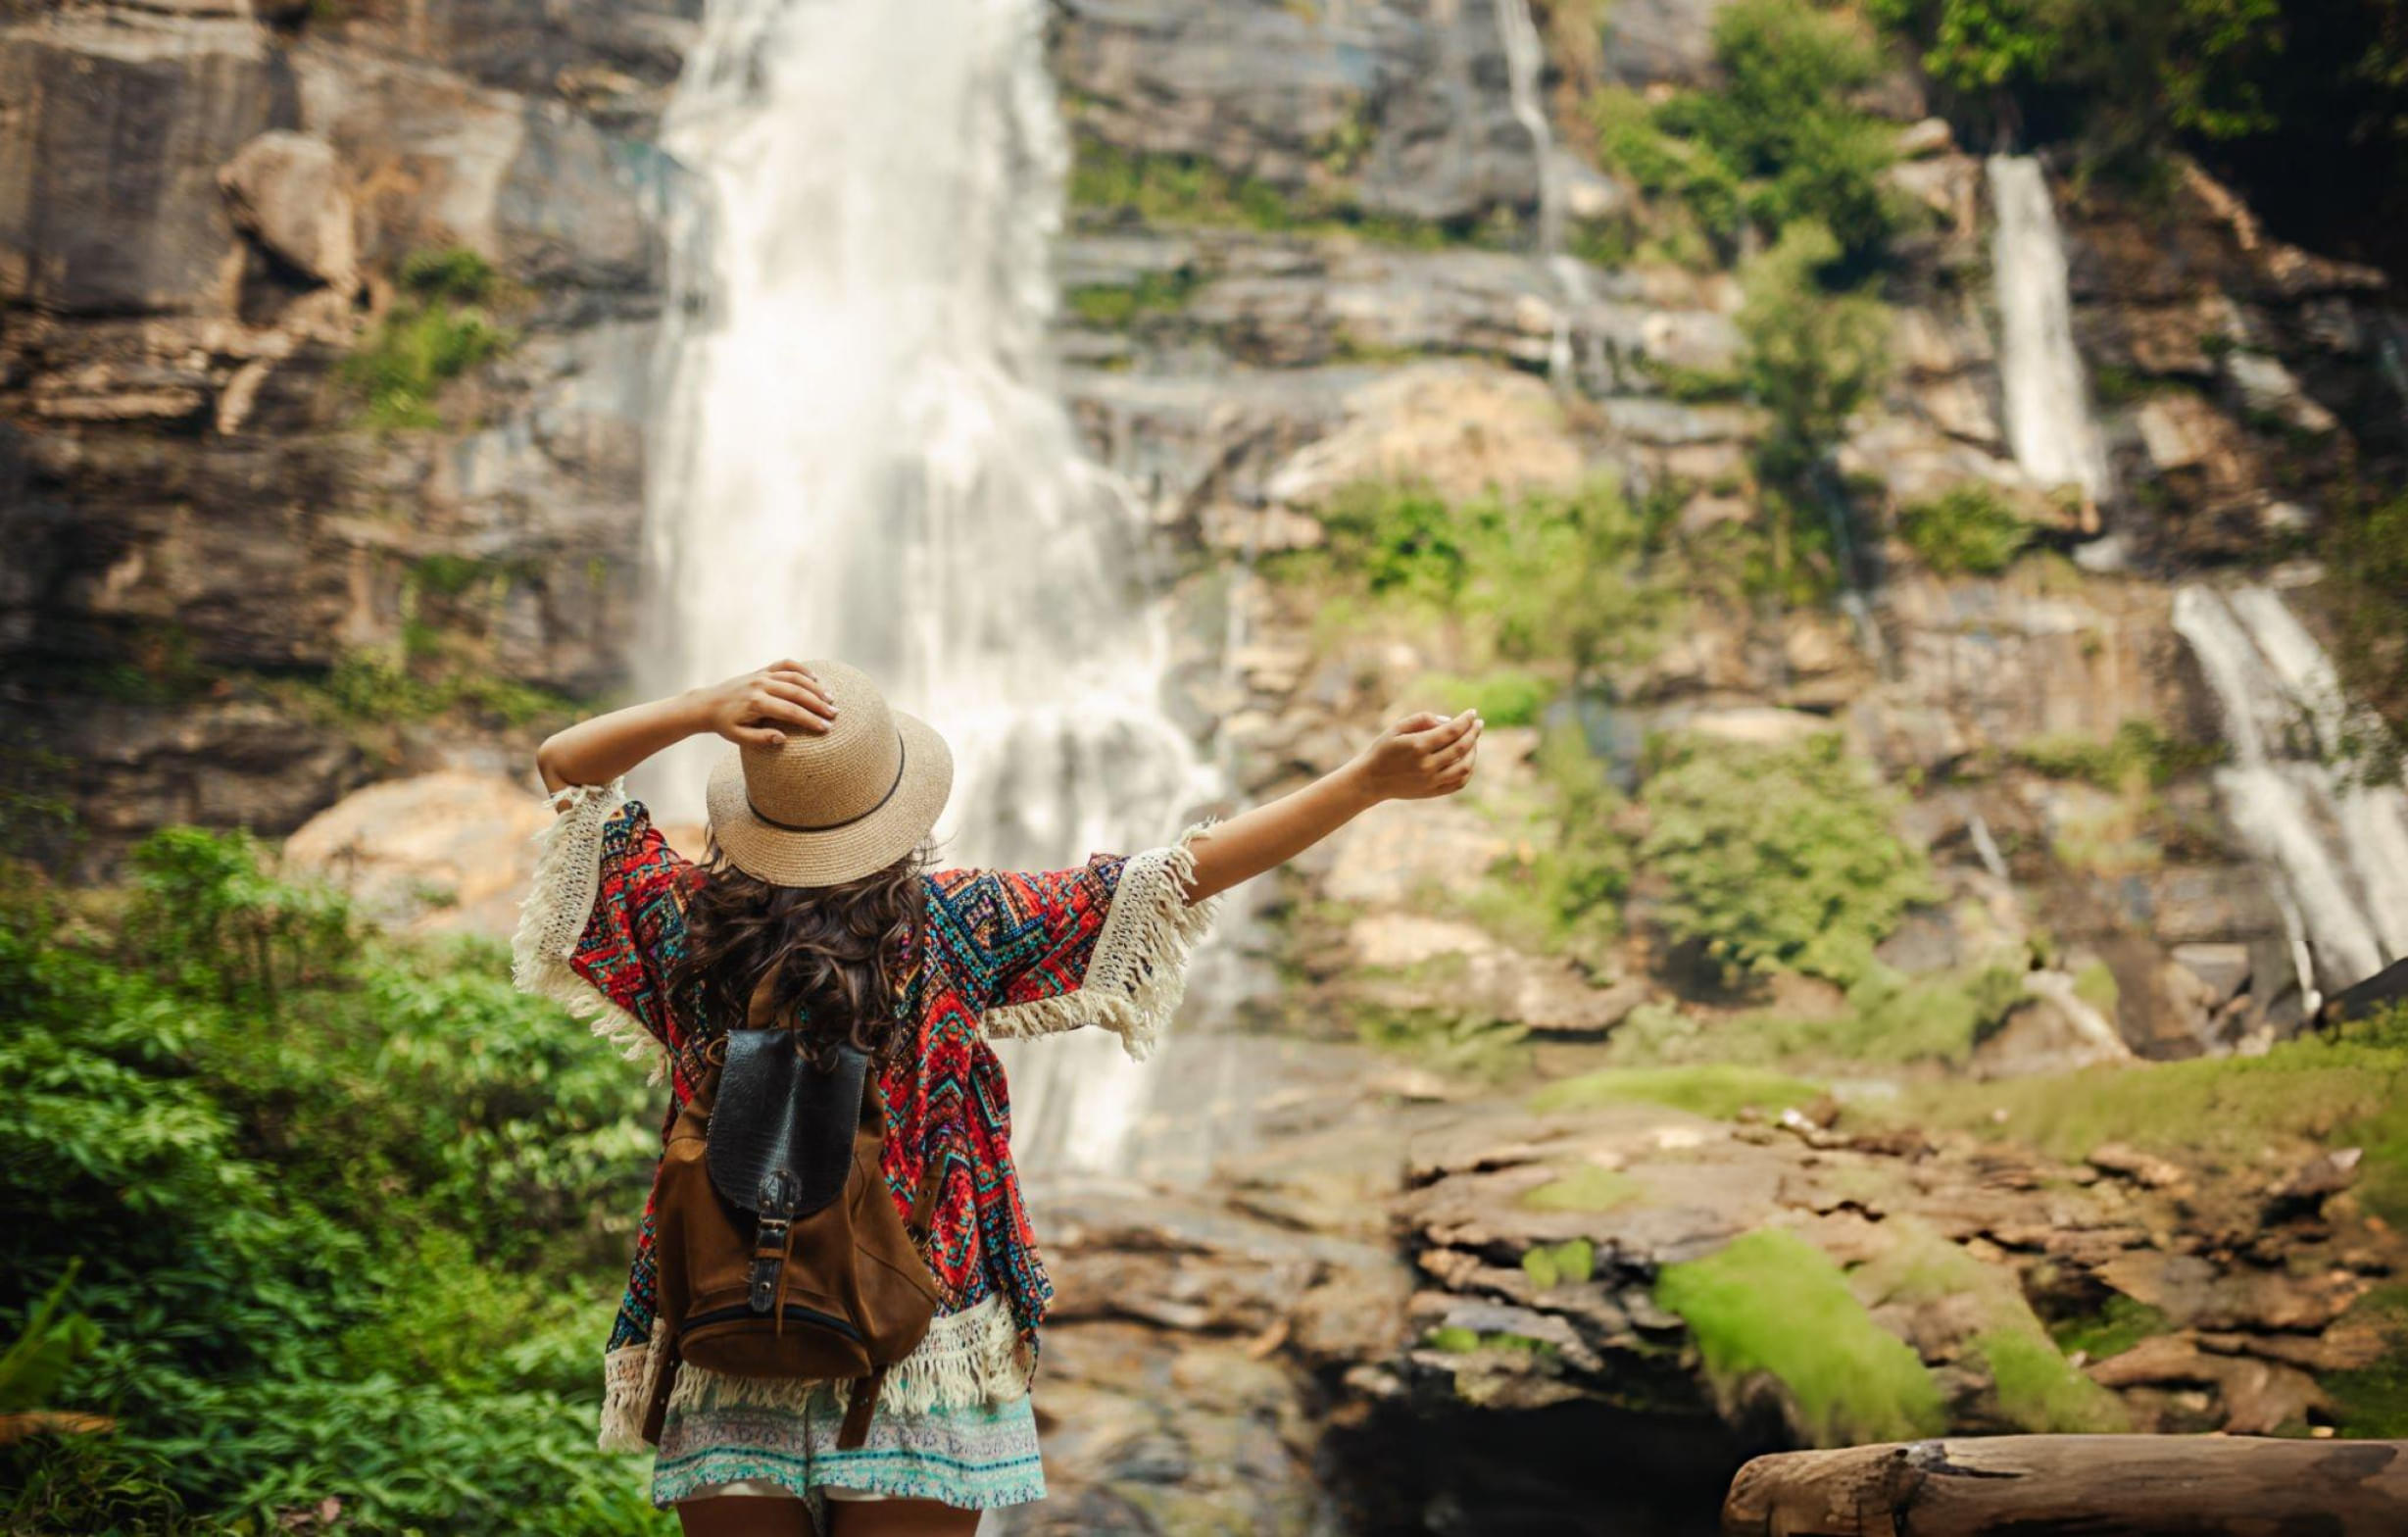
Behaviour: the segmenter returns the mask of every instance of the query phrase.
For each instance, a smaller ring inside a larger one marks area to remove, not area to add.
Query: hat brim
[[[721,853],[739,869],[772,885],[796,887],[835,886],[872,873],[903,858],[928,836],[949,800],[953,777],[953,758],[943,737],[919,719],[898,710],[892,714],[905,748],[902,777],[888,800],[860,819],[820,831],[797,831],[768,824],[754,815],[747,800],[741,749],[731,746],[712,772],[706,797],[712,835]]]

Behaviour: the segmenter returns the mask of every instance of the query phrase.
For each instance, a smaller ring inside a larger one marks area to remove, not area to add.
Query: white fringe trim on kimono
[[[1218,914],[1220,895],[1190,905],[1185,894],[1194,875],[1193,844],[1210,833],[1210,822],[1190,825],[1171,846],[1147,850],[1128,859],[1080,987],[1043,999],[990,1009],[981,1016],[981,1029],[990,1040],[1055,1034],[1092,1023],[1118,1035],[1129,1058],[1143,1062],[1152,1053],[1185,994],[1187,962]]]
[[[1030,1392],[1034,1363],[1002,1297],[994,1296],[961,1313],[934,1318],[920,1346],[889,1371],[877,1400],[881,1413],[907,1413],[1011,1401]],[[735,1375],[680,1365],[668,1405],[679,1413],[735,1406],[804,1411],[815,1395],[826,1393],[840,1407],[849,1401],[850,1385],[841,1381]],[[656,1321],[652,1344],[611,1351],[606,1358],[606,1392],[599,1444],[606,1451],[643,1450],[642,1425],[656,1382],[655,1363],[662,1357],[663,1327]]]
[[[548,798],[559,816],[537,835],[538,861],[513,942],[515,985],[521,991],[559,1003],[576,1017],[592,1017],[594,1034],[620,1048],[627,1060],[651,1062],[650,1082],[664,1079],[668,1060],[665,1048],[642,1023],[580,976],[567,963],[589,921],[599,887],[602,826],[626,801],[623,779],[606,786],[572,785]]]

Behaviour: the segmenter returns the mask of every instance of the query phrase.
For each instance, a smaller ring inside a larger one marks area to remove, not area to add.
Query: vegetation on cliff
[[[658,1525],[625,1463],[592,1451],[602,1344],[640,1183],[651,1091],[578,1023],[513,991],[496,949],[409,947],[361,929],[338,899],[275,879],[261,848],[245,838],[171,828],[139,846],[128,887],[67,895],[19,868],[0,914],[0,984],[18,1008],[0,1053],[13,1097],[0,1121],[0,1184],[13,1216],[0,1240],[0,1313],[20,1314],[65,1278],[67,1306],[89,1318],[94,1339],[58,1383],[50,1405],[113,1417],[113,1433],[36,1437],[5,1453],[9,1530],[257,1533],[286,1523],[429,1532],[627,1533]]]

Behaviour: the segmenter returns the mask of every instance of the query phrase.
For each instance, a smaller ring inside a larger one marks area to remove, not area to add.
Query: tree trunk
[[[2400,1537],[2408,1532],[2408,1442],[2261,1439],[2215,1436],[2068,1435],[1948,1439],[1759,1457],[1742,1467],[1722,1511],[1724,1537],[2256,1537],[2297,1533],[2328,1537]]]

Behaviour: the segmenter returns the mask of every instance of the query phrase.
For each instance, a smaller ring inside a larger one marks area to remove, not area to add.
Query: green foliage
[[[2229,749],[2223,744],[2179,740],[2152,721],[2137,718],[2122,722],[2107,741],[2076,736],[2053,736],[2030,739],[2014,748],[2014,758],[2025,767],[2049,777],[2081,780],[2111,791],[2131,788],[2163,789],[2177,779],[2222,763]]]
[[[382,725],[425,720],[460,713],[502,726],[517,726],[573,714],[576,706],[565,698],[524,683],[432,655],[437,648],[421,648],[422,655],[403,663],[378,653],[360,651],[344,655],[319,684],[291,684],[285,690],[295,701],[334,724]]]
[[[416,252],[403,262],[398,277],[402,294],[369,337],[340,366],[340,376],[364,402],[364,421],[383,431],[440,426],[433,403],[443,386],[474,367],[508,351],[516,337],[494,322],[483,306],[498,284],[492,270],[477,254],[463,249]]]
[[[70,907],[34,883],[0,909],[0,982],[18,1011],[0,1045],[12,1102],[0,1124],[0,1316],[24,1316],[73,1270],[68,1297],[97,1333],[58,1385],[59,1407],[116,1416],[117,1434],[16,1449],[0,1471],[11,1530],[272,1530],[276,1513],[337,1502],[346,1527],[365,1531],[636,1533],[662,1530],[631,1468],[591,1451],[598,1352],[647,1167],[652,1092],[572,1019],[510,989],[502,954],[488,945],[425,951],[358,931],[336,899],[276,881],[250,840],[173,828],[136,849],[134,890]]]
[[[4,1354],[0,1354],[0,1415],[41,1409],[51,1401],[68,1371],[79,1358],[89,1355],[98,1343],[98,1328],[83,1314],[63,1312],[64,1299],[81,1264],[72,1261],[62,1277],[39,1302]]]
[[[1170,273],[1148,272],[1141,273],[1133,284],[1097,284],[1074,287],[1066,291],[1065,300],[1072,314],[1086,324],[1114,328],[1125,326],[1142,315],[1175,312],[1185,305],[1199,283],[1195,273],[1184,268]]]
[[[2283,0],[1870,0],[1872,18],[1921,50],[1924,67],[1937,81],[1969,103],[2005,102],[2024,118],[2061,119],[2104,154],[2123,155],[2154,151],[2180,132],[2227,140],[2273,127],[2264,88],[2265,73],[2284,51]]]
[[[2377,1288],[2363,1297],[2352,1311],[2354,1318],[2375,1322],[2383,1331],[2388,1348],[2381,1359],[2364,1367],[2321,1374],[2319,1384],[2331,1399],[2337,1434],[2354,1439],[2393,1439],[2408,1437],[2408,1287],[2394,1283]]]
[[[1351,1010],[1356,1036],[1366,1045],[1409,1058],[1432,1070],[1480,1081],[1499,1082],[1526,1073],[1530,1059],[1525,1026],[1493,1018],[1484,1013],[1437,1008],[1397,1008],[1357,1002]],[[1432,964],[1443,971],[1445,962]]]
[[[1553,1082],[1533,1093],[1531,1108],[1541,1114],[1626,1103],[1654,1103],[1716,1119],[1731,1119],[1749,1107],[1767,1114],[1812,1103],[1822,1092],[1819,1086],[1785,1074],[1753,1067],[1718,1064],[1661,1067],[1612,1067]]]
[[[1085,132],[1075,135],[1066,196],[1075,211],[1160,227],[1234,226],[1273,233],[1352,237],[1378,244],[1410,249],[1433,249],[1475,241],[1479,230],[1367,210],[1340,195],[1280,187],[1264,180],[1228,172],[1204,156],[1128,152]]]
[[[1899,517],[1898,533],[1928,568],[1941,574],[1994,575],[2006,570],[2034,539],[2035,529],[1987,486],[1971,483],[1952,488],[1935,500],[1905,510]]]
[[[1710,1257],[1664,1267],[1656,1280],[1655,1302],[1685,1319],[1710,1378],[1727,1398],[1744,1394],[1750,1379],[1767,1375],[1783,1387],[1797,1427],[1814,1446],[1912,1439],[1941,1432],[1946,1417],[1938,1387],[1910,1347],[1876,1324],[1851,1292],[1838,1265],[1819,1249],[1786,1229],[1763,1229],[1744,1235]]]
[[[1688,92],[1652,108],[1627,90],[1600,91],[1590,106],[1599,158],[1628,176],[1653,201],[1680,210],[1688,223],[1672,231],[1703,237],[1726,257],[1738,249],[1742,231],[1749,226],[1770,239],[1799,221],[1819,223],[1838,239],[1833,257],[1861,265],[1880,256],[1903,217],[1884,178],[1893,157],[1894,127],[1849,105],[1849,96],[1879,76],[1883,60],[1872,38],[1851,19],[1796,0],[1740,0],[1720,11],[1713,37],[1724,81],[1714,89]]]
[[[1842,252],[1830,229],[1816,222],[1802,222],[1786,228],[1777,244],[1750,263],[1742,274],[1744,299],[1738,322],[1745,342],[1741,373],[1750,395],[1771,414],[1771,428],[1758,452],[1761,471],[1768,480],[1795,482],[1843,438],[1846,420],[1888,375],[1891,321],[1887,308],[1867,293],[1828,291],[1821,276]]]
[[[1540,781],[1550,792],[1551,819],[1495,865],[1464,904],[1470,915],[1510,943],[1544,953],[1562,954],[1588,965],[1600,966],[1620,933],[1621,906],[1633,877],[1632,844],[1615,826],[1624,802],[1610,780],[1605,764],[1590,753],[1580,730],[1566,726],[1543,731],[1535,757]]]
[[[2332,516],[2325,549],[2340,634],[2334,657],[2351,696],[2374,712],[2379,729],[2360,729],[2344,747],[2344,755],[2356,760],[2363,777],[2375,782],[2398,781],[2408,751],[2408,492],[2378,499],[2361,495],[2343,500]]]
[[[1655,770],[1643,787],[1651,824],[1639,852],[1640,864],[1669,887],[1660,917],[1674,939],[1698,943],[1709,958],[1732,969],[1762,972],[1785,967],[1849,985],[1870,974],[1875,949],[1913,904],[1938,900],[1925,858],[1891,831],[1892,799],[1864,762],[1846,755],[1836,735],[1822,735],[1792,747],[1769,748],[1695,739],[1663,743]]]
[[[1651,639],[1662,601],[1635,577],[1643,531],[1616,487],[1598,480],[1572,492],[1530,491],[1512,499],[1492,492],[1452,501],[1425,486],[1361,481],[1337,492],[1320,514],[1328,536],[1325,548],[1285,557],[1270,570],[1288,578],[1318,576],[1390,616],[1420,623],[1454,621],[1478,664],[1570,664],[1575,669],[1639,653]]]
[[[1417,688],[1443,713],[1452,716],[1466,709],[1475,710],[1487,725],[1517,727],[1536,726],[1545,709],[1558,691],[1556,684],[1525,669],[1499,668],[1469,677],[1431,672],[1420,677]]]

